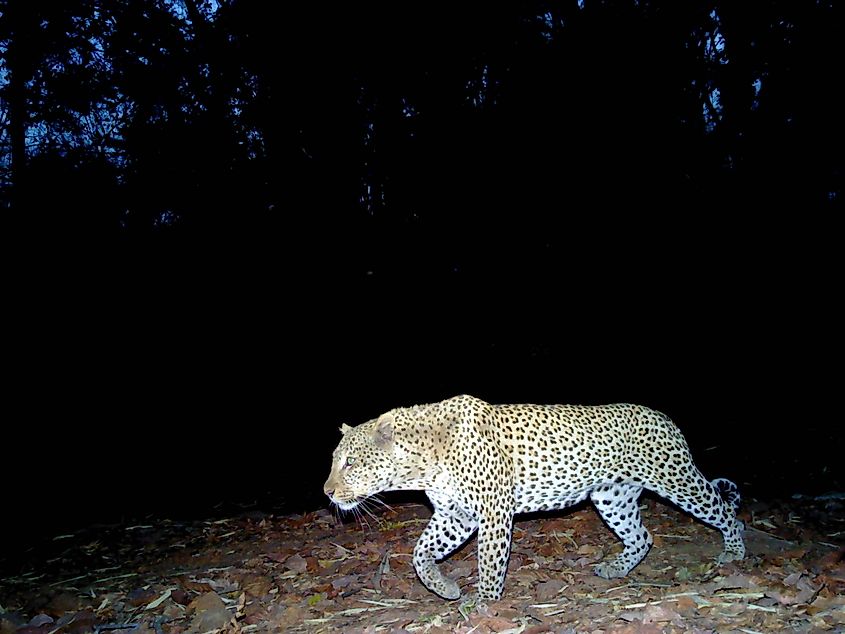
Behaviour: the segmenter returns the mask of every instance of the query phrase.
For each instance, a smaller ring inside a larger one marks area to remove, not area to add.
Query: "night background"
[[[145,0],[0,1],[0,201],[2,205],[4,420],[0,457],[4,551],[90,523],[152,517],[216,517],[248,508],[286,514],[327,506],[322,490],[341,423],[358,424],[388,409],[470,393],[491,402],[588,403],[637,402],[665,412],[681,427],[705,476],[735,479],[746,499],[842,491],[841,229],[845,144],[841,87],[845,44],[842,5],[831,2],[703,2],[591,0],[515,3],[284,3]]]

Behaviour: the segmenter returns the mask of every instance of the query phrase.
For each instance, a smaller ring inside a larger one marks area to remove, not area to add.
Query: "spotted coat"
[[[462,395],[438,403],[395,409],[354,428],[343,425],[341,442],[334,451],[332,470],[323,490],[340,509],[351,510],[368,497],[386,490],[425,490],[435,510],[414,549],[413,564],[426,588],[447,599],[457,599],[461,592],[455,581],[443,575],[436,565],[478,531],[478,600],[497,600],[502,594],[510,551],[513,515],[517,513],[562,509],[589,497],[602,518],[621,540],[625,548],[618,556],[595,566],[595,573],[604,578],[623,577],[645,557],[653,540],[641,521],[637,500],[645,487],[722,532],[725,544],[719,562],[741,559],[745,552],[740,523],[735,517],[740,498],[735,484],[722,478],[708,482],[693,463],[685,438],[667,416],[643,406],[628,404],[590,406],[568,405],[492,405],[472,396]]]

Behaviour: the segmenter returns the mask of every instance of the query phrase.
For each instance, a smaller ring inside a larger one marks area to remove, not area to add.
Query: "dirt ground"
[[[429,593],[418,580],[411,565],[411,550],[430,513],[424,505],[404,504],[378,510],[363,523],[353,518],[341,522],[327,510],[302,515],[277,517],[256,513],[210,521],[179,522],[162,519],[141,524],[99,526],[55,537],[27,553],[0,562],[0,634],[74,634],[108,632],[144,634],[222,632],[565,632],[794,632],[845,631],[845,514],[841,500],[834,497],[745,504],[747,559],[717,567],[715,560],[721,549],[721,535],[656,498],[641,499],[643,519],[656,541],[646,559],[625,579],[606,580],[593,575],[592,565],[621,547],[588,504],[560,514],[518,517],[503,600],[472,610]],[[477,582],[475,539],[440,566],[468,592]]]

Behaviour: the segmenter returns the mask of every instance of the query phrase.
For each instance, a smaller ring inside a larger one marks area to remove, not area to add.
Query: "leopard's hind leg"
[[[738,490],[734,483],[723,478],[707,481],[697,468],[690,463],[690,471],[685,477],[677,479],[670,488],[663,483],[657,483],[653,486],[645,485],[650,489],[669,500],[702,521],[720,530],[724,539],[724,549],[717,559],[719,564],[745,558],[745,547],[742,534],[744,525],[736,516],[740,501]]]
[[[597,575],[607,579],[625,576],[644,558],[653,543],[653,539],[642,523],[638,503],[643,487],[633,484],[610,484],[597,487],[590,494],[591,499],[601,517],[623,542],[624,550],[613,559],[597,564],[594,570]]]

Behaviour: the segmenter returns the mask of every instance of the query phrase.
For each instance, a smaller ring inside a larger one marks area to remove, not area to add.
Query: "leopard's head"
[[[340,428],[343,436],[333,455],[333,461],[330,475],[324,486],[324,491],[331,501],[343,510],[351,510],[367,498],[383,491],[406,489],[417,490],[427,488],[438,471],[437,442],[440,437],[433,429],[419,409],[404,409],[400,408],[386,413],[375,419],[353,428],[345,425]]]
[[[343,436],[339,444],[333,453],[333,461],[330,475],[324,486],[324,491],[331,501],[343,510],[351,510],[368,497],[394,487],[399,473],[395,448],[394,436],[395,432],[393,416],[389,413],[354,428],[344,424],[341,428]]]

